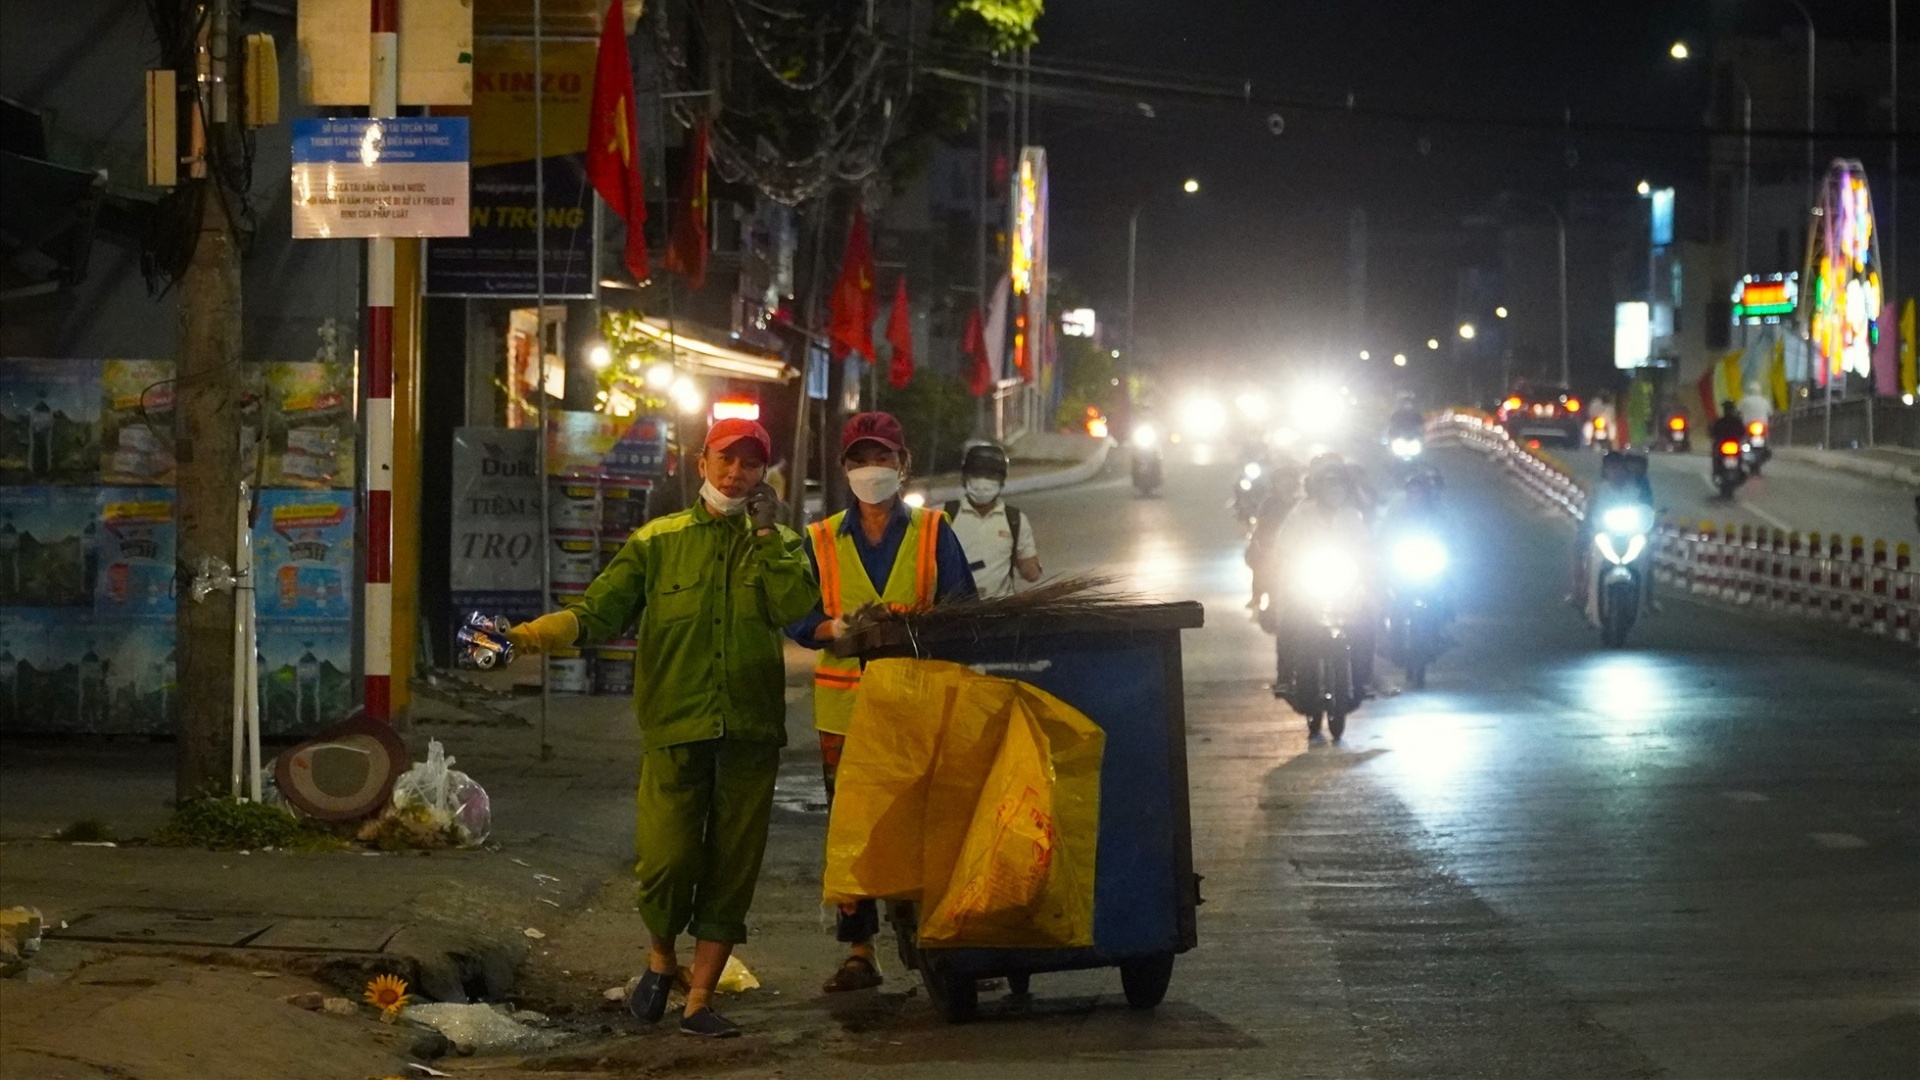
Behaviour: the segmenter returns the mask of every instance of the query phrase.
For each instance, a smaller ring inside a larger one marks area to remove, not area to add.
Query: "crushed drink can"
[[[515,651],[506,634],[510,624],[506,618],[486,615],[477,611],[471,613],[456,633],[456,659],[460,667],[478,670],[488,670],[511,663],[515,657]]]

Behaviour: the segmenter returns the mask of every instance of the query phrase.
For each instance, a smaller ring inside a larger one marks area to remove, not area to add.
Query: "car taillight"
[[[1519,397],[1509,397],[1503,404],[1504,409],[1510,411],[1519,409],[1523,403]]]
[[[1740,452],[1740,446],[1737,442],[1731,441],[1723,441],[1719,447],[1720,455],[1729,457],[1738,456]]]

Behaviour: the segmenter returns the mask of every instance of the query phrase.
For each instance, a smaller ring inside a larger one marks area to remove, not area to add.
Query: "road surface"
[[[1687,454],[1655,453],[1648,455],[1650,476],[1658,503],[1677,519],[1743,524],[1826,534],[1857,535],[1920,547],[1920,532],[1914,521],[1914,490],[1889,481],[1860,476],[1778,456],[1764,466],[1762,474],[1741,487],[1731,502],[1720,499],[1711,481],[1711,463],[1704,451]],[[1581,479],[1590,482],[1598,477],[1600,453],[1549,447],[1551,453]]]
[[[1196,870],[1205,875],[1197,950],[1180,958],[1166,1004],[1146,1015],[1125,1008],[1114,971],[1036,976],[1029,1012],[984,995],[980,1024],[944,1027],[898,973],[869,1005],[839,1007],[840,1029],[792,1048],[788,1075],[920,1077],[1512,1077],[1851,1078],[1914,1076],[1920,1062],[1920,827],[1914,776],[1920,737],[1920,667],[1904,652],[1823,629],[1810,634],[1674,599],[1615,653],[1559,603],[1570,531],[1505,488],[1470,454],[1437,455],[1474,544],[1461,558],[1470,597],[1456,648],[1431,671],[1429,690],[1370,703],[1352,719],[1344,744],[1308,743],[1303,722],[1269,696],[1270,640],[1246,620],[1238,534],[1223,507],[1235,466],[1171,463],[1164,497],[1133,499],[1118,459],[1102,481],[1025,499],[1049,573],[1098,568],[1126,574],[1137,590],[1205,602],[1208,624],[1185,639]]]

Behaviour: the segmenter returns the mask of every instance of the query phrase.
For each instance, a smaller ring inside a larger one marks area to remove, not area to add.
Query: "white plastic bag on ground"
[[[528,1026],[498,1007],[491,1004],[427,1003],[409,1006],[403,1015],[406,1019],[438,1031],[461,1050],[475,1053],[530,1052],[547,1049],[565,1040],[565,1033]]]
[[[427,761],[411,767],[396,780],[391,799],[394,808],[403,811],[418,807],[438,826],[453,826],[460,835],[462,846],[477,846],[485,841],[491,830],[490,801],[484,789],[466,774],[452,768],[455,759],[445,754],[443,746],[436,740],[430,740]]]

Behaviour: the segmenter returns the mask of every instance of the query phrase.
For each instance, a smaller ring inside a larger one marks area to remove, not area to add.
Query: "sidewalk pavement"
[[[1776,454],[1787,459],[1857,475],[1920,487],[1920,451],[1894,447],[1880,447],[1855,450],[1830,450],[1782,446],[1775,449]]]
[[[613,1037],[615,1058],[641,1072],[689,1053],[688,1040],[630,1040],[636,1025],[603,994],[643,968],[647,934],[633,907],[633,806],[639,740],[627,698],[553,696],[541,759],[536,697],[509,701],[491,716],[424,698],[403,735],[415,761],[435,738],[490,795],[494,833],[483,850],[400,853],[214,852],[142,845],[165,817],[172,784],[171,746],[147,742],[12,741],[0,759],[0,907],[38,907],[51,932],[25,976],[0,980],[0,1075],[157,1080],[280,1075],[351,1080],[399,1072],[416,1030],[387,1027],[372,1018],[313,1014],[284,1001],[305,990],[358,1002],[367,977],[383,970],[404,974],[427,999],[513,1001],[549,1015],[555,1038],[571,1045]],[[788,647],[788,729],[769,847],[743,958],[766,987],[725,1003],[729,1015],[757,1029],[769,1008],[803,1005],[838,960],[817,899],[826,807],[809,697],[812,653]],[[839,1027],[820,1009],[803,1009],[780,1025],[784,1039],[833,1038]],[[58,829],[87,820],[103,823],[119,846],[76,845],[47,838]],[[217,1015],[245,1023],[239,1040],[171,1034],[200,1031]],[[123,1013],[140,1031],[101,1034],[101,1016]]]

